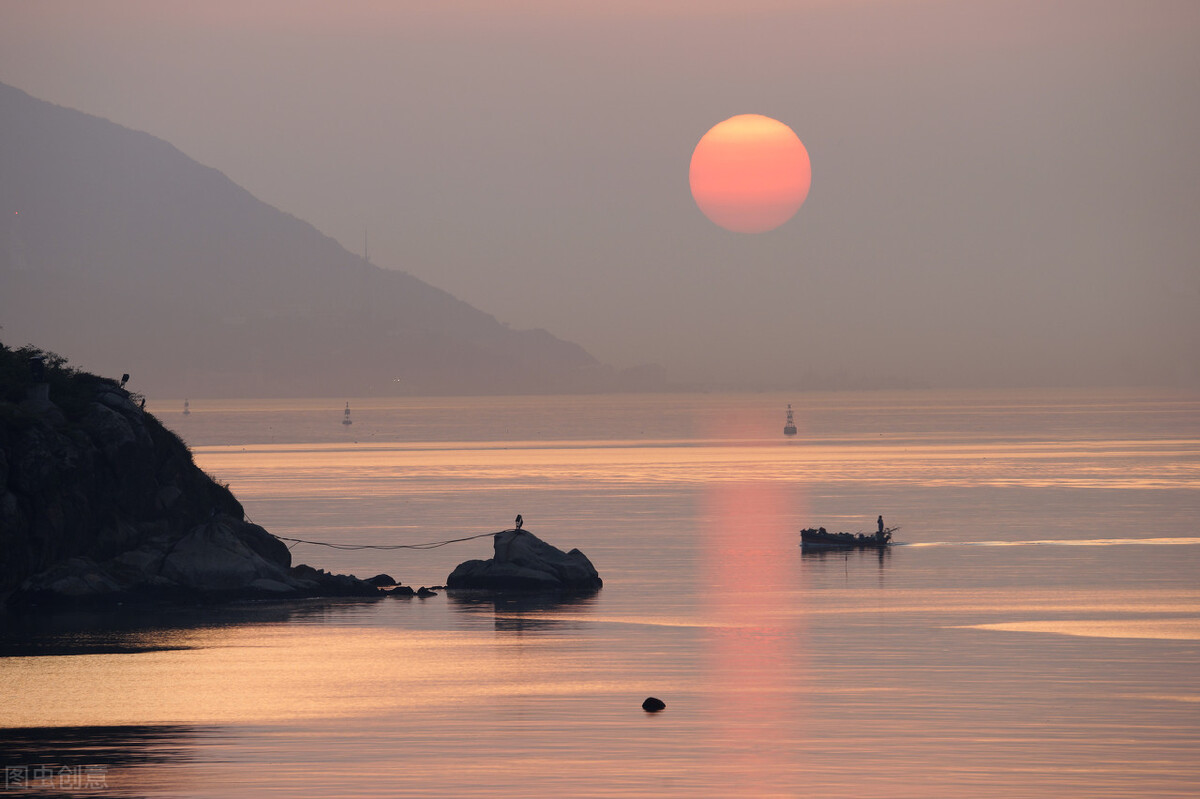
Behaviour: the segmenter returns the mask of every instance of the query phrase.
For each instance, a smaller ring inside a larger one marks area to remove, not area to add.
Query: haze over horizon
[[[619,369],[656,361],[671,382],[730,386],[1200,384],[1200,108],[1195,89],[1200,83],[1200,6],[1185,2],[974,2],[880,0],[720,3],[421,2],[404,4],[259,2],[170,5],[124,1],[6,4],[0,38],[0,80],[40,98],[152,134],[360,254],[368,231],[371,263],[409,273],[518,328],[544,328]],[[688,161],[699,136],[722,119],[741,113],[765,114],[792,126],[812,155],[812,192],[794,219],[769,234],[733,234],[706,221],[688,191]]]

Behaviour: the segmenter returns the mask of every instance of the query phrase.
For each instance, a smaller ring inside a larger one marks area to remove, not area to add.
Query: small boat
[[[184,415],[190,415],[190,409],[189,400],[185,398],[185,401],[182,413]]]
[[[887,528],[874,534],[853,533],[843,532],[831,533],[822,528],[807,528],[801,530],[801,547],[806,550],[814,550],[882,549],[890,545],[892,534],[897,528]]]
[[[345,408],[344,415],[342,420],[342,424],[347,426],[352,424],[351,413],[348,401]]]
[[[793,413],[790,402],[787,407],[786,418],[786,422],[782,432],[788,436],[792,436],[796,435],[797,431],[794,421]]]

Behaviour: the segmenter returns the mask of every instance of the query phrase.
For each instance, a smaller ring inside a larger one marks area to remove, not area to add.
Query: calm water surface
[[[1192,393],[1110,392],[401,399],[351,401],[354,425],[340,425],[344,400],[233,402],[160,403],[152,409],[192,445],[200,466],[234,489],[252,519],[280,535],[316,541],[375,544],[421,543],[504,529],[520,511],[530,531],[563,548],[582,548],[606,580],[599,595],[569,603],[483,600],[442,595],[428,600],[332,601],[8,620],[0,644],[0,749],[5,766],[103,767],[105,796],[592,796],[1067,797],[1200,796],[1200,397]],[[427,551],[343,551],[297,544],[294,560],[363,576],[386,572],[411,585],[438,585],[462,559],[491,556],[487,538]],[[890,552],[806,555],[797,547],[800,526],[871,531],[877,514],[901,528]],[[800,434],[792,441],[781,436],[785,403],[794,403]],[[639,705],[650,694],[664,699],[667,711],[649,716]],[[27,792],[65,792],[47,779]]]

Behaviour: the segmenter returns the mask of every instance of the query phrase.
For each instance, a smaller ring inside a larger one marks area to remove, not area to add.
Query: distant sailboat
[[[185,399],[184,407],[182,413],[184,415],[190,415],[190,408],[188,399]]]
[[[797,429],[794,423],[793,413],[790,402],[787,407],[786,418],[786,423],[783,431],[785,435],[790,436],[796,435]]]
[[[351,418],[351,412],[349,407],[349,403],[347,402],[345,407],[344,414],[342,421],[342,425],[351,425],[353,422]]]

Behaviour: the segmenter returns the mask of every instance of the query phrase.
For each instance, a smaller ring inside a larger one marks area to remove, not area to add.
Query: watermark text
[[[28,789],[91,790],[107,790],[107,766],[99,764],[68,766],[36,765],[4,766],[4,790]]]

